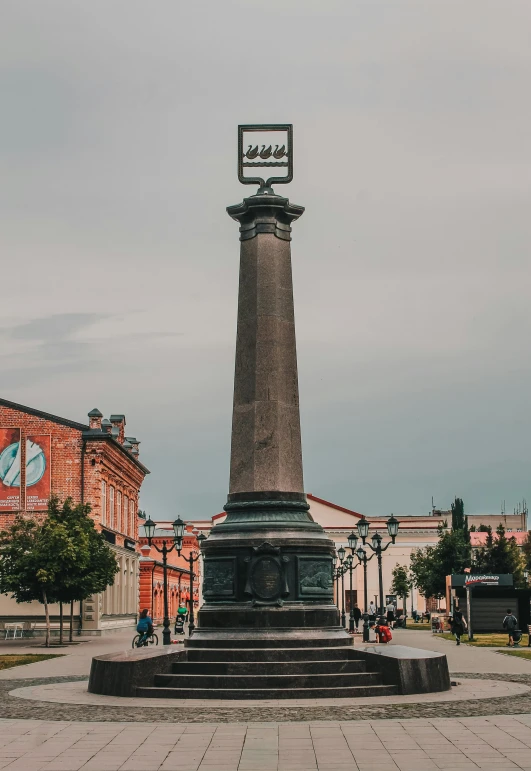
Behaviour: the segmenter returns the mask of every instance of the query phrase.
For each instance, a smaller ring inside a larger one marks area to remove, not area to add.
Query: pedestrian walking
[[[509,640],[507,644],[508,647],[513,647],[515,643],[515,632],[518,626],[518,622],[516,618],[512,613],[511,609],[507,609],[507,614],[503,620],[503,628],[507,631]]]
[[[389,602],[386,607],[386,614],[387,626],[392,629],[394,625],[395,619],[395,607],[393,602]]]
[[[455,636],[457,645],[460,645],[460,639],[463,634],[465,630],[465,624],[462,612],[456,607],[454,610],[453,614],[450,618],[451,633]]]
[[[359,626],[359,622],[361,618],[362,614],[357,602],[354,605],[353,612],[354,622],[356,630],[358,630]]]
[[[371,618],[372,622],[376,620],[376,616],[377,610],[376,612],[376,607],[373,601],[371,601],[369,605],[369,614]]]
[[[188,608],[187,608],[184,600],[180,601],[177,613],[178,616],[183,618],[185,622],[186,621],[188,620]]]

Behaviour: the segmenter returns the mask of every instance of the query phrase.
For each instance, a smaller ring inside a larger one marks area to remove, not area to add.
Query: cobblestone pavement
[[[369,721],[363,722],[335,721],[303,723],[283,723],[177,724],[145,723],[132,725],[125,723],[94,723],[0,720],[1,736],[0,768],[10,771],[356,771],[402,771],[451,769],[457,771],[531,769],[531,714],[515,716],[469,717],[458,719]]]
[[[396,719],[483,716],[502,714],[511,715],[531,713],[531,691],[522,695],[486,700],[468,700],[456,702],[422,703],[415,704],[366,706],[287,707],[283,706],[273,707],[251,703],[244,707],[211,707],[193,708],[185,704],[186,718],[189,723],[277,722],[282,721],[355,721],[377,719],[391,720]],[[113,722],[117,721],[140,722],[154,719],[158,722],[175,723],[182,717],[182,710],[157,710],[156,717],[143,706],[132,707],[61,704],[28,700],[9,696],[8,692],[19,687],[86,679],[67,677],[12,680],[0,682],[0,697],[3,718],[61,721],[70,720],[87,722],[96,721]],[[531,675],[515,675],[504,675],[509,681],[522,683],[531,686]],[[499,674],[493,673],[474,674],[474,679],[499,679]],[[469,673],[451,675],[464,679]]]

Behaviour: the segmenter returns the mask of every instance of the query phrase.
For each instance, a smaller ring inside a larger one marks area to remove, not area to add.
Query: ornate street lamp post
[[[340,563],[340,567],[337,569],[340,571],[341,583],[341,623],[343,627],[346,627],[345,601],[344,588],[344,575],[347,569],[343,564],[345,557],[346,552],[343,546],[338,549],[338,555]]]
[[[368,611],[368,596],[367,573],[367,564],[374,556],[374,554],[368,558],[366,553],[362,546],[360,545],[357,550],[356,553],[359,563],[363,565],[364,583],[364,612],[367,613]]]
[[[349,587],[350,591],[349,600],[350,604],[349,613],[349,632],[354,634],[354,622],[353,603],[352,598],[353,594],[352,584],[353,586],[353,555],[349,554],[346,559],[346,563],[349,574],[350,585]]]
[[[344,577],[347,572],[349,573],[350,596],[349,625],[349,632],[354,633],[354,620],[352,596],[353,588],[353,570],[358,566],[353,564],[353,552],[345,557],[346,553],[345,548],[341,546],[337,551],[340,565],[334,565],[333,579],[336,583],[337,599],[337,607],[340,608],[339,599],[339,580],[341,577],[341,592],[342,596],[341,603],[341,622],[344,628],[346,625],[345,597],[344,588]],[[348,540],[350,549],[354,550],[357,543],[357,537],[352,532]]]
[[[349,632],[354,634],[353,586],[353,570],[356,569],[357,565],[353,565],[353,558],[357,548],[358,538],[354,532],[352,531],[348,538],[348,546],[352,553],[347,558],[350,582],[350,601],[349,624]]]
[[[382,546],[382,537],[377,531],[372,537],[372,543],[366,543],[369,530],[369,523],[363,516],[358,525],[358,533],[362,540],[363,544],[367,546],[376,554],[378,562],[379,584],[379,614],[381,615],[384,609],[383,592],[382,558],[382,554],[390,545],[395,544],[400,522],[392,515],[387,522],[387,527],[388,533],[391,539],[385,546]]]
[[[193,566],[200,558],[200,551],[198,553],[191,551],[187,559],[188,559],[190,575],[190,597],[189,620],[189,636],[191,637],[195,628],[194,613],[194,585],[194,577]],[[206,536],[202,533],[198,536],[199,546],[201,550],[202,542],[206,540]]]
[[[356,556],[358,560],[358,564],[363,564],[364,584],[364,602],[363,625],[363,642],[369,642],[369,625],[368,602],[367,568],[367,564],[375,555],[373,554],[368,558],[361,544],[356,551]]]
[[[153,546],[157,552],[162,553],[163,571],[164,618],[163,625],[163,645],[171,645],[171,639],[170,624],[168,604],[167,565],[167,555],[175,550],[180,554],[185,526],[184,522],[178,517],[172,524],[174,533],[172,546],[168,549],[166,540],[162,540],[162,549],[155,544],[151,544],[156,531],[156,524],[149,518],[145,523],[144,527],[149,546]]]

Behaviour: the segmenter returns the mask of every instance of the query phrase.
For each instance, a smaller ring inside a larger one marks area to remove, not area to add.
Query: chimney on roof
[[[107,419],[106,418],[101,421],[101,426],[102,430],[108,433],[110,433],[112,426],[111,422]]]
[[[112,423],[113,427],[118,429],[117,434],[113,433],[113,436],[123,445],[124,439],[125,426],[126,424],[125,415],[121,414],[111,414],[110,417],[110,422]]]
[[[89,425],[90,429],[101,429],[102,418],[103,416],[101,412],[96,408],[95,408],[88,413],[89,421]]]
[[[133,448],[129,451],[136,457],[140,456],[139,455],[139,446],[140,442],[134,437],[126,437],[126,439],[130,444]]]

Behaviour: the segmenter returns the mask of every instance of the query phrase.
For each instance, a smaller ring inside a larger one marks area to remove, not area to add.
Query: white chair
[[[14,640],[17,637],[22,637],[23,630],[21,625],[15,623],[9,624],[5,623],[5,638],[3,639],[8,639],[10,635],[10,631]]]

